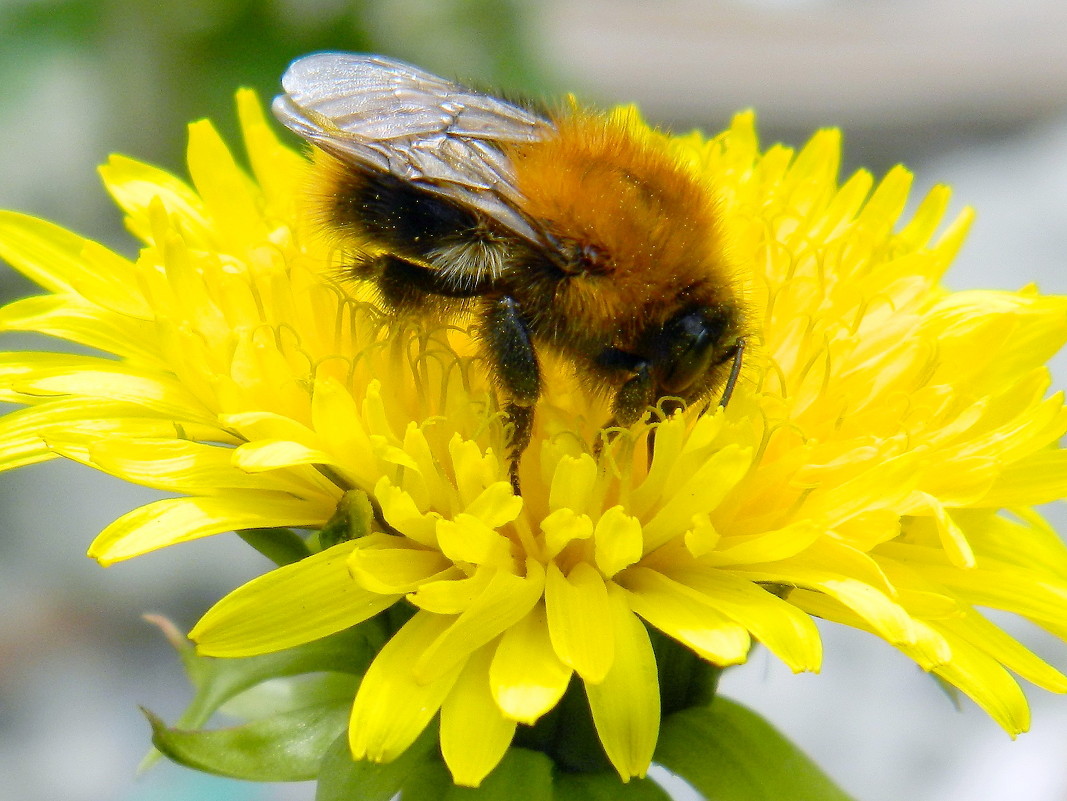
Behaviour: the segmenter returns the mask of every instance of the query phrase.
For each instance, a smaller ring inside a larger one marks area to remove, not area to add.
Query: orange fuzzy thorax
[[[554,237],[579,245],[593,245],[604,258],[604,269],[573,276],[557,299],[568,315],[626,326],[627,321],[663,322],[695,287],[702,299],[728,300],[730,283],[717,216],[716,200],[711,188],[672,155],[666,134],[635,131],[625,119],[572,111],[556,120],[558,135],[512,152],[518,187],[525,200],[523,212],[546,225]]]

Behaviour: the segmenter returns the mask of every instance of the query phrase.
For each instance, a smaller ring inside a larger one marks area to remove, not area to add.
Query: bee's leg
[[[653,403],[653,384],[648,362],[642,361],[634,365],[633,370],[634,374],[618,391],[613,401],[613,418],[618,425],[627,426],[631,425],[641,418],[647,407]]]
[[[638,421],[654,399],[653,383],[648,362],[632,354],[610,349],[597,360],[598,364],[603,367],[617,367],[628,371],[633,374],[618,390],[612,404],[613,414],[610,420],[606,422],[602,428],[609,428],[617,426],[629,426]],[[611,438],[606,435],[598,439],[594,447],[594,456],[598,458],[604,447]]]
[[[509,465],[509,479],[515,495],[521,495],[521,487],[518,472],[522,454],[528,446],[531,439],[534,414],[534,406],[525,406],[510,402],[505,405],[505,410],[513,424],[513,432],[508,451]]]
[[[535,405],[541,393],[540,369],[527,324],[516,301],[510,295],[489,301],[484,316],[481,336],[502,391],[507,398],[505,409],[514,427],[508,453],[510,479],[515,493],[520,494],[518,471],[520,459],[531,438]]]

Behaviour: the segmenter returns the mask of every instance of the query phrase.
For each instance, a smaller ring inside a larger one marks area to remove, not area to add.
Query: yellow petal
[[[544,603],[539,603],[523,618],[505,631],[496,650],[489,672],[489,679],[493,696],[504,714],[514,720],[530,725],[555,706],[565,692],[573,671],[562,663],[552,646]]]
[[[151,320],[154,312],[137,293],[130,291],[134,276],[133,264],[101,246],[51,223],[11,211],[0,211],[0,258],[46,289],[64,295],[78,294],[108,309],[142,319]]]
[[[1048,579],[1014,567],[987,562],[988,566],[964,571],[941,565],[924,565],[921,573],[930,580],[938,581],[965,598],[972,604],[1005,610],[1029,619],[1061,637],[1067,637],[1067,620],[1062,612],[1067,589]]]
[[[128,224],[135,235],[147,242],[152,242],[153,238],[149,221],[151,207],[165,208],[168,214],[177,217],[184,235],[197,242],[208,244],[208,235],[204,227],[206,222],[202,202],[189,186],[166,171],[122,156],[112,155],[106,164],[99,169],[106,188],[118,204],[129,216]]]
[[[290,441],[302,444],[309,448],[316,448],[320,442],[315,432],[302,423],[284,415],[272,412],[253,411],[218,415],[220,422],[228,428],[240,433],[243,438],[248,441],[269,440]]]
[[[719,566],[739,565],[788,559],[806,550],[827,532],[825,528],[820,522],[802,519],[789,524],[782,528],[763,531],[752,535],[722,538],[718,547],[703,556],[702,561],[708,565]]]
[[[593,535],[594,527],[588,515],[575,513],[571,508],[560,508],[541,520],[541,529],[545,538],[546,555],[550,558],[555,558],[571,541],[587,539]]]
[[[381,508],[383,517],[388,524],[406,536],[427,547],[437,548],[437,525],[441,520],[441,514],[432,511],[424,514],[420,511],[411,495],[395,485],[386,477],[382,476],[377,483],[373,493]]]
[[[366,476],[357,474],[362,479],[370,483],[376,464],[374,457],[374,448],[365,428],[357,403],[349,390],[337,381],[329,378],[323,378],[315,382],[311,408],[313,428],[329,441],[330,452],[334,454],[344,454],[345,465],[370,467]]]
[[[857,221],[861,225],[870,225],[877,228],[891,226],[899,217],[904,209],[913,179],[912,173],[898,164],[887,172],[864,207]]]
[[[552,645],[561,661],[578,672],[587,683],[601,682],[614,661],[614,639],[609,627],[605,625],[609,612],[607,588],[601,575],[587,563],[579,562],[566,577],[554,563],[549,564],[546,577],[545,602]]]
[[[1019,642],[976,611],[969,610],[962,614],[958,613],[944,622],[943,628],[971,643],[976,644],[980,650],[1014,673],[1036,685],[1053,692],[1067,693],[1067,676],[1044,661]]]
[[[57,454],[47,446],[46,438],[52,429],[74,435],[106,440],[112,437],[142,437],[146,438],[189,437],[201,441],[234,444],[233,437],[219,428],[185,421],[181,422],[165,417],[156,416],[126,404],[78,399],[54,401],[38,406],[16,410],[0,418],[0,467],[7,469],[52,458]]]
[[[275,127],[268,122],[263,112],[263,106],[255,92],[247,89],[237,91],[237,103],[243,136],[249,159],[257,181],[267,196],[287,207],[300,196],[302,180],[306,180],[307,161],[291,149],[282,145],[275,134]]]
[[[916,642],[918,635],[906,610],[870,584],[830,571],[791,565],[785,562],[769,566],[754,566],[750,569],[734,569],[736,574],[754,581],[798,586],[811,589],[835,599],[866,621],[883,638],[892,644],[908,644]]]
[[[158,366],[164,361],[155,339],[155,327],[152,323],[129,316],[112,314],[101,308],[76,297],[49,295],[28,298],[8,304],[0,310],[0,331],[35,331],[153,366]]]
[[[914,249],[923,247],[930,241],[941,222],[947,209],[952,193],[950,188],[944,185],[936,185],[927,194],[920,203],[909,222],[897,234],[898,239]]]
[[[611,631],[614,647],[615,659],[601,682],[595,684],[587,681],[585,685],[595,726],[608,757],[624,782],[635,776],[644,777],[649,767],[657,740],[660,721],[660,703],[658,675],[654,652],[644,626],[630,610],[621,589],[613,588],[609,594],[609,616],[601,623]]]
[[[455,471],[455,480],[461,505],[465,507],[474,502],[487,486],[501,479],[496,459],[491,454],[483,453],[476,442],[464,439],[457,434],[449,442],[449,451]]]
[[[487,526],[491,528],[498,528],[514,520],[519,514],[523,506],[522,498],[513,493],[510,483],[506,481],[498,481],[490,485],[468,504],[465,510],[465,514],[478,518]]]
[[[390,594],[406,594],[416,589],[424,582],[458,573],[455,567],[436,550],[413,547],[404,538],[378,533],[372,533],[358,540],[349,560],[349,568],[354,579],[368,591]]]
[[[190,395],[186,388],[172,376],[162,373],[144,371],[101,358],[41,353],[0,354],[0,387],[10,387],[11,391],[0,390],[0,399],[21,403],[32,403],[51,396],[78,396],[112,402],[124,402],[143,406],[152,413],[211,425],[218,420],[206,407]]]
[[[685,420],[680,414],[657,424],[655,445],[651,464],[645,480],[632,492],[631,505],[636,514],[645,517],[651,507],[665,492],[675,464],[685,445]]]
[[[1067,496],[1067,450],[1044,450],[1032,454],[1005,468],[992,488],[977,505],[992,508],[1036,505],[1061,500]]]
[[[692,527],[684,534],[684,542],[687,549],[692,556],[697,557],[703,556],[712,552],[721,540],[721,536],[708,515],[704,514],[693,515]]]
[[[527,566],[529,575],[521,577],[504,570],[481,568],[491,576],[485,588],[455,620],[432,643],[428,644],[416,663],[414,670],[419,680],[426,682],[433,681],[456,664],[466,660],[471,651],[491,641],[524,617],[541,597],[544,587],[544,574],[537,562],[530,560]]]
[[[505,535],[489,527],[481,519],[461,512],[452,520],[439,520],[436,527],[437,541],[442,552],[454,561],[482,565],[490,565],[506,569],[512,565],[511,542]]]
[[[704,461],[694,473],[684,477],[682,484],[670,493],[669,499],[650,521],[644,524],[645,554],[656,549],[673,537],[680,536],[690,527],[693,516],[713,510],[747,471],[751,462],[752,450],[734,445],[728,445]]]
[[[442,706],[440,738],[441,752],[456,784],[476,788],[506,753],[515,732],[516,722],[504,717],[490,692],[489,668],[494,648],[486,646],[473,653]]]
[[[940,627],[916,618],[909,622],[907,638],[892,640],[854,609],[825,593],[812,591],[802,588],[795,588],[790,591],[789,602],[816,618],[839,623],[874,634],[885,639],[916,662],[923,670],[934,670],[947,664],[952,659],[952,650]]]
[[[596,565],[604,576],[609,578],[619,571],[636,562],[642,555],[643,540],[641,523],[638,519],[626,514],[623,506],[615,506],[605,511],[598,521],[594,533]]]
[[[187,157],[189,171],[214,229],[232,239],[232,247],[247,246],[265,237],[264,220],[257,206],[256,194],[251,183],[237,166],[229,150],[209,121],[203,120],[190,124]]]
[[[451,666],[432,681],[424,682],[416,678],[413,666],[426,649],[451,623],[451,618],[419,611],[395,634],[377,655],[361,682],[352,711],[349,728],[349,744],[354,758],[382,762],[392,761],[410,746],[434,716],[458,679],[466,663],[464,659]]]
[[[954,520],[950,512],[937,498],[925,493],[917,493],[922,499],[935,522],[947,557],[956,565],[963,568],[970,568],[975,566],[976,562],[973,551],[964,533]]]
[[[684,585],[646,568],[635,568],[620,576],[619,583],[627,590],[626,599],[631,609],[661,631],[688,646],[699,655],[717,665],[724,666],[743,663],[747,658],[751,641],[747,630],[716,609],[708,598]]]
[[[953,638],[951,642],[952,654],[951,660],[941,667],[936,668],[934,672],[969,696],[1013,737],[1028,730],[1030,726],[1030,715],[1028,703],[1018,684],[1000,664],[965,641]]]
[[[819,670],[822,659],[821,641],[818,629],[810,616],[753,582],[721,570],[701,571],[683,569],[669,575],[683,585],[701,593],[709,604],[748,630],[758,640],[795,672]]]
[[[438,614],[458,616],[468,609],[485,591],[497,574],[493,569],[477,569],[473,575],[468,575],[453,565],[449,574],[420,584],[409,597],[410,601],[420,609]]]
[[[89,556],[106,566],[156,549],[210,535],[234,530],[291,526],[296,527],[317,527],[322,525],[333,511],[319,502],[305,500],[278,493],[236,490],[221,497],[192,497],[161,500],[135,509],[114,522],[98,535],[87,552]]]
[[[82,459],[75,453],[66,451],[62,438],[53,440],[52,445],[60,453],[98,467],[102,470],[131,482],[168,491],[207,495],[223,494],[233,489],[243,489],[285,492],[304,498],[321,494],[323,503],[329,504],[333,496],[325,492],[316,492],[309,483],[300,481],[297,475],[290,473],[252,475],[236,468],[232,463],[233,449],[182,440],[145,438],[136,440],[115,437],[102,441],[93,438],[89,444],[87,458]]]
[[[549,494],[549,510],[570,509],[577,512],[590,511],[590,495],[597,476],[597,468],[595,462],[586,453],[578,457],[565,456],[561,457],[553,474]]]
[[[345,542],[294,563],[276,569],[239,587],[214,605],[200,620],[189,635],[202,655],[220,657],[241,657],[273,652],[318,639],[364,621],[398,600],[401,595],[382,595],[361,589],[347,571],[347,559],[357,542]]]

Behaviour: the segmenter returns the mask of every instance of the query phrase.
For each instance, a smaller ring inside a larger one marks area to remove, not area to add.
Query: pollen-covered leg
[[[523,406],[513,403],[509,403],[504,407],[514,427],[509,445],[508,457],[509,461],[509,478],[513,491],[517,495],[521,495],[521,487],[518,474],[518,470],[522,454],[528,446],[531,440],[534,414],[534,406]]]
[[[533,426],[534,407],[541,394],[540,369],[527,324],[516,301],[506,296],[490,301],[484,316],[481,336],[502,393],[507,398],[506,409],[514,428],[508,452],[511,482],[515,492],[519,495],[518,467],[522,454],[529,443]]]
[[[633,376],[624,383],[615,396],[613,403],[613,418],[619,425],[628,426],[638,421],[646,410],[654,401],[653,383],[648,363],[642,362],[635,366]]]
[[[601,428],[608,429],[618,426],[629,426],[636,422],[654,401],[653,384],[648,363],[641,361],[630,365],[635,374],[626,381],[618,391],[613,401],[613,416]],[[594,445],[594,456],[598,458],[603,449],[613,438],[612,434],[604,433]],[[649,448],[651,453],[654,431],[649,434]]]

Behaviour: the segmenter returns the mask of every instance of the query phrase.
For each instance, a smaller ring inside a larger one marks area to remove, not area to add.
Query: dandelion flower
[[[545,393],[523,464],[522,497],[512,494],[505,457],[508,426],[465,326],[396,321],[382,314],[363,285],[337,280],[336,258],[301,211],[305,160],[277,142],[254,97],[242,92],[239,107],[251,172],[244,172],[208,122],[191,125],[188,163],[192,184],[130,159],[113,157],[101,174],[143,249],[132,261],[46,222],[11,213],[0,216],[0,256],[48,291],[0,311],[3,329],[37,331],[92,348],[101,354],[3,353],[1,399],[26,405],[0,421],[0,456],[6,468],[63,456],[133,482],[176,494],[125,514],[99,534],[88,553],[105,565],[178,543],[233,530],[294,528],[311,532],[311,555],[252,580],[217,603],[190,634],[204,656],[239,657],[287,650],[406,607],[363,676],[348,721],[348,746],[355,760],[395,761],[439,718],[440,751],[456,784],[478,786],[516,741],[559,706],[571,686],[583,690],[603,752],[622,780],[644,776],[653,761],[664,708],[663,641],[718,668],[743,663],[757,641],[796,672],[819,670],[821,648],[814,617],[869,631],[972,698],[1012,735],[1028,728],[1028,710],[1016,676],[1054,692],[1067,692],[1067,680],[976,609],[1005,609],[1067,638],[1067,551],[1032,507],[1067,496],[1067,455],[1056,444],[1067,428],[1062,394],[1050,394],[1046,361],[1067,340],[1067,300],[1023,290],[949,292],[939,283],[964,239],[972,213],[944,222],[950,192],[935,187],[903,222],[911,175],[896,167],[877,183],[864,171],[839,184],[840,135],[823,130],[800,150],[758,147],[752,114],[738,114],[729,129],[710,140],[696,134],[660,142],[717,186],[736,253],[749,268],[740,285],[756,334],[739,383],[727,409],[681,411],[623,433],[594,458],[605,402],[585,395],[562,364],[545,364]],[[362,537],[325,537],[331,522],[352,503],[367,505]],[[615,115],[652,138],[631,109]],[[650,427],[657,431],[650,461],[644,448]]]

